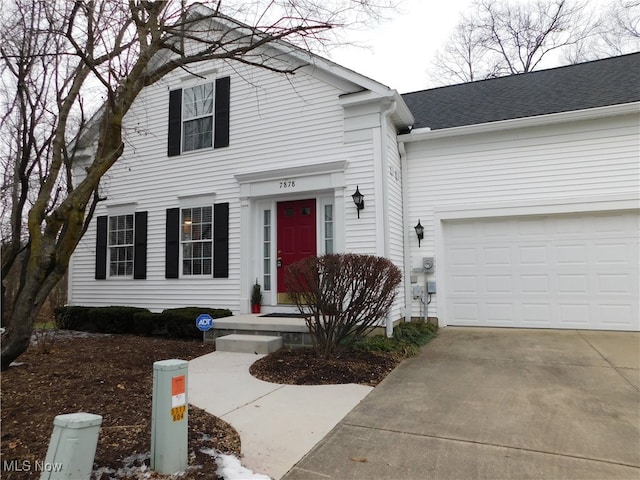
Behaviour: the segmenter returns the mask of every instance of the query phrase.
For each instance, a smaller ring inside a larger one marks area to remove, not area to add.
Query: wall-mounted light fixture
[[[359,189],[358,185],[355,192],[352,196],[355,205],[356,205],[358,215],[358,219],[359,217],[360,209],[361,211],[364,207],[364,195],[361,194],[359,190]]]
[[[420,220],[419,220],[417,225],[413,228],[415,229],[419,244],[419,248],[421,240],[424,238],[424,227],[421,225]]]

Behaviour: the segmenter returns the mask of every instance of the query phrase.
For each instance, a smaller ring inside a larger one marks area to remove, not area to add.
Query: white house
[[[283,266],[308,255],[347,251],[388,257],[403,270],[404,282],[388,319],[388,329],[398,319],[422,316],[437,317],[440,325],[472,325],[639,330],[640,130],[640,53],[544,71],[400,95],[395,90],[324,59],[291,49],[279,53],[278,61],[301,67],[291,76],[243,64],[210,62],[193,67],[198,76],[177,71],[144,90],[125,119],[125,153],[104,179],[102,189],[108,200],[100,203],[93,223],[72,257],[69,279],[69,302],[75,305],[134,305],[157,311],[178,306],[228,307],[234,314],[249,313],[250,288],[258,280],[264,290],[264,312],[290,312],[283,284]],[[364,195],[364,209],[357,209],[351,196],[357,190]],[[419,220],[425,231],[420,243],[414,228]],[[423,269],[424,259],[433,259],[433,268]]]

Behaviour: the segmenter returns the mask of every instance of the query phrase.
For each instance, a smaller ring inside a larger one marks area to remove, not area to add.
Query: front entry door
[[[277,247],[278,253],[277,257],[278,265],[277,275],[278,297],[278,303],[290,303],[287,293],[285,278],[285,267],[297,261],[307,257],[316,255],[316,199],[311,199],[304,200],[280,202],[277,205]]]

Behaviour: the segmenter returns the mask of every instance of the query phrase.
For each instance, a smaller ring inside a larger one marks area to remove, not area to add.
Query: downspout
[[[404,260],[405,314],[405,322],[410,322],[412,317],[412,302],[411,279],[412,267],[411,263],[410,232],[409,228],[405,225],[408,219],[409,198],[408,185],[408,164],[406,154],[405,142],[399,141],[398,146],[400,156],[401,170],[402,207],[402,213],[404,229],[404,237],[403,246]]]
[[[389,228],[387,228],[389,215],[389,211],[388,187],[389,183],[388,162],[388,143],[387,132],[389,116],[396,110],[397,104],[395,100],[381,113],[381,149],[382,159],[381,163],[382,169],[381,176],[382,174],[383,200],[382,204],[383,212],[383,223],[382,228],[384,237],[384,258],[390,258],[390,235]],[[393,335],[393,321],[392,314],[388,313],[386,320],[386,337],[390,339]]]

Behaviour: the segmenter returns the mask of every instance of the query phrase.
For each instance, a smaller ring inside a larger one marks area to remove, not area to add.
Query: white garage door
[[[618,212],[445,221],[443,225],[445,258],[445,314],[447,324],[454,325],[621,330],[640,330],[639,283],[640,215],[636,212]]]

